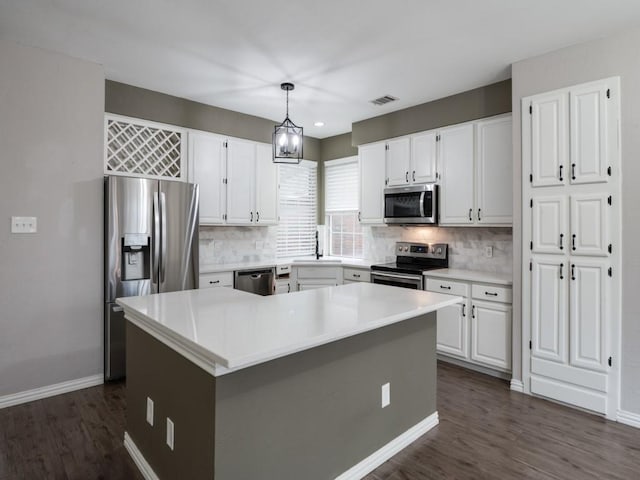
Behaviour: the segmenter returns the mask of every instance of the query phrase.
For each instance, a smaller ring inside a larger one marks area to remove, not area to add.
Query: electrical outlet
[[[37,217],[27,217],[11,216],[11,233],[25,234],[26,233],[37,233]]]
[[[387,383],[381,386],[381,407],[383,408],[387,407],[390,403],[390,383]]]
[[[485,256],[488,258],[492,258],[493,256],[493,248],[492,246],[489,246],[485,247]]]
[[[173,421],[169,418],[167,416],[166,423],[166,442],[168,447],[173,451],[174,449],[174,425]]]
[[[148,397],[147,396],[147,400],[146,419],[147,423],[152,426],[154,425],[154,403],[152,399]]]

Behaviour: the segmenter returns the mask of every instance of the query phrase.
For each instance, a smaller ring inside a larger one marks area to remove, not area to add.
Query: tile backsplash
[[[237,227],[227,226],[221,227],[201,226],[199,236],[200,266],[230,263],[257,262],[275,260],[276,256],[277,226],[263,227]]]

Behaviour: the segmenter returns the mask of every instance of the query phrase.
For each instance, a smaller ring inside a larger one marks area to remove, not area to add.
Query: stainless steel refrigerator
[[[104,183],[105,205],[105,308],[104,312],[105,360],[105,380],[114,380],[125,376],[125,320],[121,307],[114,303],[116,298],[198,288],[199,261],[198,254],[198,220],[199,185],[180,182],[118,176],[107,176]]]

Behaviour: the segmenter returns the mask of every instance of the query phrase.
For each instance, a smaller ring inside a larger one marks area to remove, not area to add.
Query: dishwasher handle
[[[237,276],[242,277],[250,277],[253,279],[258,279],[262,277],[264,275],[270,275],[274,274],[272,269],[264,269],[262,270],[255,270],[239,271],[237,272]]]

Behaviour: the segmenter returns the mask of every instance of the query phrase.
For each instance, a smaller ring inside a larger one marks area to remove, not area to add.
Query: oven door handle
[[[423,288],[422,280],[422,276],[413,276],[402,274],[397,274],[385,272],[371,271],[371,282],[376,284],[376,279],[382,280],[395,281],[398,283],[408,285],[415,285],[419,289]]]

